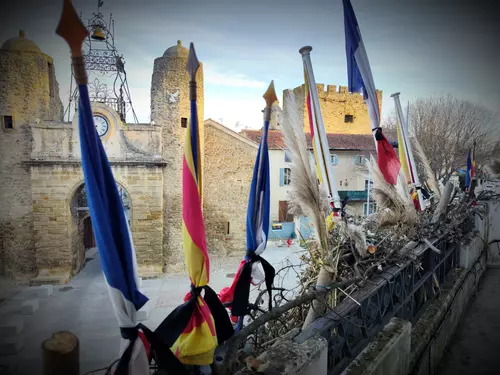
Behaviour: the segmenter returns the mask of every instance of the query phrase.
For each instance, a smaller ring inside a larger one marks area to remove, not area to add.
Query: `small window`
[[[344,121],[346,123],[353,123],[354,116],[349,114],[347,114],[346,116],[345,114]]]
[[[292,161],[291,156],[291,154],[289,150],[285,150],[284,159],[285,157],[285,162],[290,162]]]
[[[50,97],[54,97],[54,71],[53,64],[49,63],[48,64],[48,70],[49,88],[49,93]]]
[[[370,203],[369,206],[369,208],[367,203],[363,203],[363,210],[364,216],[367,216],[375,212],[376,210],[376,204],[374,203]]]
[[[181,118],[181,127],[183,128],[187,128],[187,118],[183,118],[185,117]]]
[[[340,183],[341,188],[343,183],[341,180]]]
[[[365,191],[369,190],[368,189],[368,182],[369,184],[368,180],[365,180]],[[373,186],[373,181],[370,181],[370,190]]]
[[[6,129],[12,129],[14,128],[13,121],[13,117],[11,116],[3,116],[3,128]]]
[[[358,165],[364,165],[366,163],[366,159],[363,155],[359,155],[355,157],[355,164]]]
[[[280,171],[280,186],[286,186],[290,185],[291,179],[291,169],[289,168],[281,168]]]
[[[230,233],[230,222],[228,221],[227,223],[226,234],[229,235]]]
[[[338,160],[338,155],[334,154],[331,154],[330,157],[330,163],[333,165],[338,165],[339,159]]]

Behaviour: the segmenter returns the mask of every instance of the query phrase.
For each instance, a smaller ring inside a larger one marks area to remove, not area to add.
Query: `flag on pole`
[[[394,186],[397,182],[397,177],[401,167],[400,162],[391,144],[383,134],[380,125],[380,109],[376,89],[369,62],[356,17],[353,9],[350,0],[343,0],[344,12],[346,46],[348,81],[348,87],[350,92],[362,92],[367,105],[372,129],[375,141],[377,152],[377,163],[386,181]]]
[[[269,296],[269,311],[272,307],[272,286],[275,274],[275,270],[265,259],[260,256],[266,249],[269,229],[270,209],[270,174],[268,144],[268,132],[272,105],[277,99],[273,80],[264,96],[266,100],[266,107],[264,111],[264,125],[254,168],[247,211],[246,230],[246,237],[247,247],[245,259],[240,265],[231,287],[222,289],[219,298],[224,302],[231,302],[231,310],[234,317],[239,316],[240,318],[237,330],[241,328],[244,316],[248,314],[248,307],[251,278],[256,279],[257,263],[261,264],[264,270],[266,286]]]
[[[405,120],[403,113],[399,96],[401,93],[395,93],[390,96],[394,98],[398,126],[401,136],[401,143],[398,148],[404,150],[404,157],[406,161],[411,184],[415,190],[412,194],[412,198],[414,202],[415,208],[419,211],[425,210],[425,205],[421,188],[421,184],[418,175],[411,144],[409,137],[407,122]],[[416,199],[419,202],[415,202]]]
[[[340,199],[337,189],[333,169],[330,160],[330,151],[322,116],[317,91],[310,55],[312,47],[307,46],[300,48],[299,52],[302,56],[304,69],[305,89],[306,101],[310,131],[318,179],[325,188],[330,200],[330,203],[333,209],[333,215],[337,216],[340,209]]]
[[[139,291],[136,257],[130,230],[114,177],[103,146],[95,128],[87,85],[87,76],[82,51],[82,43],[88,33],[78,17],[70,1],[64,0],[63,11],[56,32],[67,41],[71,49],[74,75],[78,85],[79,97],[78,125],[79,129],[82,166],[90,214],[101,264],[111,300],[122,336],[121,349],[121,357],[116,370],[117,374],[149,375],[148,342],[136,326],[136,313],[149,299]]]
[[[309,125],[310,134],[311,138],[311,143],[313,147],[313,152],[318,180],[323,184],[324,180],[320,166],[320,161],[317,149],[320,149],[319,142],[320,144],[320,140],[315,131],[315,120],[314,110],[312,106],[311,99],[310,86],[308,82],[306,70],[304,68],[305,95],[306,93],[306,103]]]
[[[412,183],[412,179],[411,179],[408,167],[407,158],[405,150],[400,120],[396,119],[396,123],[398,140],[398,150],[399,158],[401,165],[406,184],[410,184]]]
[[[204,221],[202,211],[202,180],[200,140],[196,96],[196,73],[200,65],[196,55],[193,43],[191,43],[187,67],[190,78],[190,121],[187,129],[185,142],[182,175],[183,186],[182,205],[182,223],[183,229],[184,251],[188,274],[191,284],[191,290],[185,297],[185,303],[173,311],[160,325],[155,332],[167,344],[171,345],[172,350],[182,363],[192,365],[210,365],[213,361],[215,348],[229,338],[234,332],[226,310],[219,300],[217,294],[208,286],[210,273],[210,265],[207,247]],[[206,294],[200,295],[203,289]]]
[[[469,149],[468,153],[467,162],[467,167],[465,179],[465,183],[466,191],[469,191],[471,187],[472,179],[474,177],[475,173],[475,167],[473,159],[471,154],[471,150]]]

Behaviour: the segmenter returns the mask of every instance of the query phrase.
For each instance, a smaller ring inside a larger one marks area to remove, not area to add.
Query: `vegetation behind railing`
[[[453,230],[448,231],[435,238],[421,244],[406,254],[402,261],[376,273],[370,279],[357,278],[340,282],[321,288],[310,288],[308,292],[257,317],[224,345],[223,351],[222,366],[226,374],[233,374],[242,363],[238,360],[238,352],[246,342],[250,344],[252,354],[256,356],[267,348],[255,336],[287,322],[286,314],[298,309],[306,312],[312,300],[321,295],[332,295],[333,290],[343,300],[334,307],[328,305],[326,313],[297,335],[293,340],[300,344],[312,337],[319,335],[328,339],[328,373],[334,375],[341,373],[345,368],[361,351],[376,334],[382,330],[392,317],[399,317],[413,322],[417,320],[429,302],[437,296],[447,275],[459,265],[459,242],[472,234],[474,227],[474,215],[468,217]],[[350,285],[358,284],[362,281],[362,287],[347,296],[338,291],[344,290]],[[276,337],[263,342],[271,344],[280,338]],[[459,239],[455,233],[458,229],[462,234]]]

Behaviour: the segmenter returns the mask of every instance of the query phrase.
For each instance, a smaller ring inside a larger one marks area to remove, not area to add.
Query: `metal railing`
[[[312,337],[320,335],[328,340],[328,375],[340,374],[347,366],[383,328],[394,316],[413,322],[417,320],[430,302],[440,293],[441,286],[450,272],[459,266],[459,245],[449,240],[445,234],[431,242],[433,246],[423,245],[415,250],[416,259],[408,260],[399,265],[393,266],[378,274],[352,296],[360,305],[347,298],[334,308],[330,308],[328,313],[317,320],[295,337],[294,342],[301,343]],[[460,227],[466,233],[472,231],[474,224],[474,217],[466,219]]]

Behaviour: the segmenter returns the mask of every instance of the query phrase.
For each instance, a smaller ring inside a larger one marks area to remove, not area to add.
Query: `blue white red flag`
[[[233,317],[240,316],[237,330],[241,328],[243,321],[243,317],[247,314],[250,285],[252,278],[256,279],[259,261],[264,270],[267,290],[270,295],[275,273],[274,269],[265,259],[260,256],[266,248],[268,238],[270,213],[270,173],[268,143],[268,135],[271,106],[269,104],[265,111],[264,125],[254,168],[252,183],[250,189],[249,201],[247,210],[246,231],[247,249],[245,259],[241,263],[231,287],[222,289],[219,295],[222,303],[230,303]],[[274,84],[272,82],[264,97],[271,102],[274,97]],[[269,298],[269,310],[271,306],[271,298]]]
[[[380,126],[380,109],[373,77],[366,50],[361,35],[358,23],[351,4],[350,0],[343,0],[345,28],[348,83],[349,92],[362,92],[367,105],[372,129],[377,149],[377,160],[379,167],[387,182],[394,185],[397,183],[397,179],[401,165],[398,157],[392,146],[382,133]]]
[[[116,183],[103,146],[95,128],[87,85],[87,76],[84,59],[82,55],[82,43],[88,33],[69,0],[64,0],[63,11],[56,32],[65,39],[71,49],[73,73],[79,89],[79,129],[81,156],[85,187],[93,229],[103,271],[122,336],[120,352],[122,356],[116,370],[116,374],[149,375],[149,365],[148,352],[150,348],[143,332],[138,332],[136,325],[136,313],[148,300],[138,289],[138,278],[136,258],[130,231]]]
[[[149,300],[138,290],[138,275],[135,250],[132,241],[129,227],[119,193],[104,149],[95,127],[86,85],[79,85],[80,102],[79,107],[79,126],[82,166],[90,214],[101,264],[119,326],[123,329],[136,327],[136,312]],[[136,340],[132,349],[129,365],[129,374],[149,374],[149,363],[142,340]],[[121,351],[123,353],[129,344],[129,339],[123,339]]]

